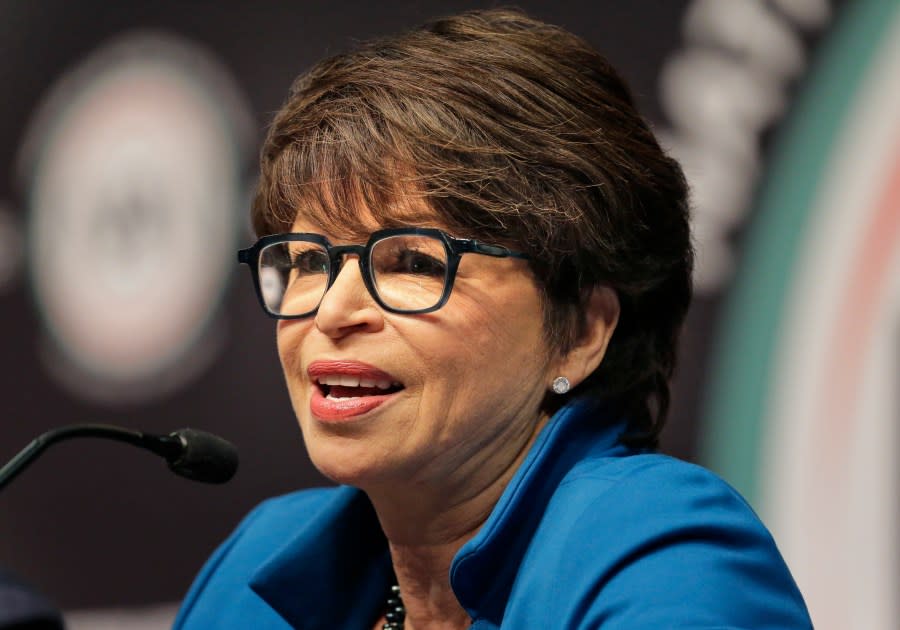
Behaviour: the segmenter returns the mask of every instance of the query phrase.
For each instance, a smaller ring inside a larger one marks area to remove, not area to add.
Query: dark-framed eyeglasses
[[[377,304],[389,313],[418,314],[433,312],[444,306],[450,296],[461,256],[470,253],[502,258],[529,259],[528,255],[501,246],[486,244],[476,240],[456,238],[439,229],[409,227],[384,229],[373,232],[365,245],[332,245],[325,236],[313,233],[286,233],[261,237],[253,246],[238,252],[238,261],[249,266],[259,302],[267,314],[278,319],[299,319],[315,314],[324,295],[336,280],[345,256],[349,254],[356,255],[365,286]]]

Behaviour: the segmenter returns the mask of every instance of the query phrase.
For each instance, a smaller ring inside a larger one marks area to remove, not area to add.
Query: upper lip
[[[363,362],[352,360],[318,360],[311,363],[307,368],[307,373],[311,380],[320,384],[333,385],[376,387],[387,389],[392,386],[403,385],[397,379],[390,374],[374,366]]]

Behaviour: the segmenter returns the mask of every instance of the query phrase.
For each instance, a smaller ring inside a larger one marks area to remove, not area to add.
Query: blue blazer
[[[563,408],[547,424],[481,530],[454,556],[449,579],[459,601],[471,616],[473,629],[551,629],[658,630],[662,628],[783,630],[812,627],[804,602],[769,532],[738,493],[705,469],[661,455],[632,449],[619,442],[625,423],[611,420],[588,401],[576,401]],[[253,511],[207,562],[186,597],[175,623],[175,629],[241,629],[370,630],[381,613],[393,578],[387,544],[366,494],[349,487],[303,491],[269,500]]]

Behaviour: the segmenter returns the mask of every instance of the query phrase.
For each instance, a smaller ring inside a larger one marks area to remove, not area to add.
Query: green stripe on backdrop
[[[701,460],[731,483],[754,504],[760,499],[757,474],[767,405],[779,331],[790,299],[786,294],[795,271],[796,260],[830,153],[882,36],[900,3],[893,0],[851,0],[845,7],[819,53],[816,64],[779,135],[770,163],[735,281],[723,315],[723,324],[713,352],[701,442]]]

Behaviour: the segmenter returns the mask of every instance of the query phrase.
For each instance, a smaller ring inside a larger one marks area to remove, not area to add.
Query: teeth
[[[320,384],[332,386],[346,386],[355,387],[359,386],[360,379],[357,377],[346,375],[327,375],[316,378]]]
[[[399,386],[399,383],[393,383],[389,380],[380,380],[365,378],[360,378],[355,376],[354,375],[327,375],[321,376],[316,379],[319,384],[331,386],[360,387],[366,387],[370,388],[375,387],[382,390],[386,390],[394,386]]]

